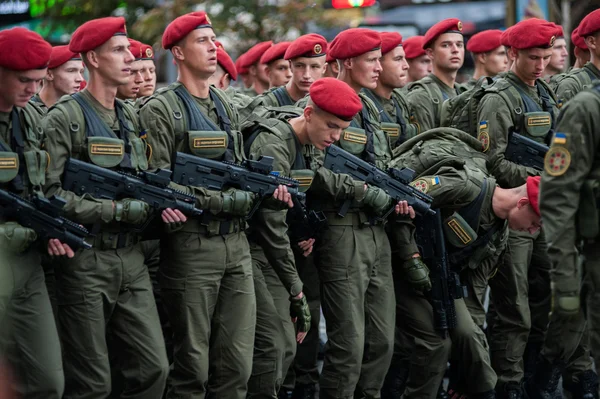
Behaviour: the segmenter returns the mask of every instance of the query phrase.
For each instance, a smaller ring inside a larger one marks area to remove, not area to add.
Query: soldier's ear
[[[49,81],[53,81],[54,78],[53,73],[51,69],[49,69],[48,68],[47,73],[45,80]]]
[[[303,114],[307,122],[311,122],[310,121],[315,111],[312,105],[308,104],[304,109]]]
[[[181,47],[177,45],[177,46],[172,47],[171,50],[173,57],[178,61],[183,61],[185,58],[183,51]]]
[[[425,49],[426,53],[427,54],[429,58],[433,60],[433,49],[430,47],[429,47]]]
[[[530,202],[528,198],[526,197],[522,197],[518,200],[517,205],[517,209],[519,209],[519,210],[524,207],[530,204]]]
[[[96,51],[92,50],[85,53],[86,66],[87,65],[96,68],[98,67],[98,55]]]
[[[590,50],[595,50],[597,45],[597,39],[596,35],[592,35],[594,36],[588,36],[584,38],[586,44]]]
[[[224,73],[219,80],[219,88],[225,90],[228,86],[230,82],[230,78],[228,73]]]
[[[344,69],[352,69],[353,65],[353,58],[349,58],[344,60],[343,61],[343,65]]]

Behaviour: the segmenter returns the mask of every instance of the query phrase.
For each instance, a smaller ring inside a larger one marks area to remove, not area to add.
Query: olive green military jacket
[[[26,161],[25,173],[22,174],[24,191],[20,195],[25,197],[35,191],[40,191],[45,181],[45,171],[48,167],[49,159],[47,152],[43,150],[45,138],[44,132],[41,127],[41,118],[40,111],[30,102],[23,108],[15,107],[20,122],[23,141],[24,160],[20,160],[12,144],[13,134],[12,111],[8,113],[0,113],[0,165],[0,184],[3,188],[17,176],[21,162]]]
[[[363,89],[364,93],[368,96],[376,107],[379,113],[382,130],[388,135],[391,146],[396,147],[406,140],[410,139],[419,133],[419,126],[411,123],[409,119],[410,113],[407,101],[403,92],[399,89],[393,90],[390,99],[383,98],[377,95],[374,91],[367,89]]]
[[[140,125],[150,148],[149,165],[149,170],[172,169],[173,155],[177,152],[190,153],[190,144],[188,132],[180,129],[188,129],[187,116],[184,105],[178,98],[173,105],[166,96],[177,97],[172,91],[182,83],[176,82],[166,88],[157,90],[139,111]],[[193,191],[196,198],[196,206],[200,209],[208,210],[214,214],[220,213],[222,209],[222,197],[221,192],[194,186],[188,188]],[[234,107],[227,107],[235,142],[237,162],[241,161],[243,157],[242,142],[241,135],[237,130],[239,126],[237,112]],[[212,100],[194,98],[203,113],[209,117],[215,124],[219,125],[215,104]],[[221,90],[211,87],[211,91],[217,93],[222,102],[230,102],[226,94]]]
[[[238,90],[230,86],[224,90],[225,93],[229,98],[232,103],[239,112],[250,104],[253,100],[253,98],[249,96],[244,94]]]
[[[562,78],[556,87],[555,92],[561,106],[568,102],[570,100],[579,92],[591,84],[593,80],[600,79],[600,71],[595,65],[588,61],[582,68],[572,70]]]
[[[46,175],[46,183],[44,189],[46,196],[58,195],[64,198],[67,202],[64,208],[65,216],[82,224],[92,224],[100,220],[107,224],[113,221],[113,201],[97,199],[86,194],[81,196],[62,188],[61,181],[66,162],[71,158],[79,159],[89,162],[91,157],[104,161],[111,156],[100,149],[96,154],[90,139],[86,137],[85,128],[86,124],[81,108],[71,96],[63,96],[49,111],[43,122],[43,127],[46,137],[46,149],[50,155],[51,162]],[[135,111],[130,105],[117,99],[123,106],[129,141],[135,154],[132,158],[133,166],[138,169],[147,169],[147,164],[145,143],[139,138],[139,125]],[[118,130],[118,120],[115,111],[104,108],[85,88],[81,93],[89,102],[92,107],[111,131]]]
[[[478,136],[491,163],[490,171],[497,180],[501,187],[508,188],[516,187],[526,183],[527,176],[535,176],[540,173],[533,168],[520,165],[506,160],[504,155],[508,144],[509,133],[513,131],[519,131],[519,133],[537,141],[544,142],[546,134],[536,135],[522,129],[517,118],[515,109],[520,109],[521,114],[524,110],[517,104],[509,104],[503,95],[497,91],[507,90],[509,85],[517,86],[542,108],[542,102],[537,89],[526,85],[512,72],[508,72],[506,76],[497,80],[486,90],[491,91],[483,96],[479,105],[477,113],[479,122],[478,131]],[[541,79],[537,79],[539,83],[547,86],[554,113],[549,117],[553,118],[559,114],[554,94]],[[533,121],[531,126],[536,127]],[[546,122],[550,124],[551,120]]]
[[[286,221],[287,210],[278,210],[262,207],[257,212],[251,223],[250,239],[256,241],[262,248],[267,258],[291,296],[297,296],[302,290],[302,284],[295,267],[294,255],[291,248]],[[249,159],[257,159],[261,156],[269,156],[274,158],[273,170],[281,176],[298,178],[302,185],[310,185],[313,177],[309,174],[303,179],[294,174],[293,168],[300,148],[303,160],[315,159],[316,148],[311,145],[301,146],[292,127],[287,121],[283,121],[275,128],[260,131],[251,145],[248,154]],[[310,165],[305,165],[310,172]]]
[[[410,110],[410,122],[418,126],[418,131],[423,132],[440,126],[441,120],[441,111],[443,102],[458,95],[465,89],[456,83],[454,88],[449,87],[433,74],[431,74],[418,81],[408,84],[408,92],[407,99]]]
[[[574,96],[572,100],[564,106],[559,117],[556,133],[545,161],[540,190],[540,206],[548,247],[548,254],[551,260],[555,275],[577,276],[578,260],[577,242],[582,238],[597,239],[598,214],[597,209],[598,200],[597,188],[600,184],[600,95],[590,89],[581,92]],[[566,279],[577,286],[557,286],[561,292],[578,292],[580,279]],[[564,283],[558,279],[555,284]]]

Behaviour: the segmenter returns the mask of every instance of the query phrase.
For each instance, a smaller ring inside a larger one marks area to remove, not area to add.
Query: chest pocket
[[[187,131],[189,148],[192,154],[201,157],[211,159],[221,159],[224,155],[229,147],[230,136],[224,131]]]
[[[299,170],[291,170],[290,174],[292,178],[299,181],[299,191],[306,192],[310,187],[313,181],[314,177],[314,171],[307,169],[303,169]]]
[[[43,150],[28,150],[23,153],[23,157],[25,161],[26,170],[30,183],[35,187],[42,187],[45,183],[45,176],[50,160],[49,154]]]
[[[122,162],[125,152],[124,143],[121,139],[103,137],[91,136],[87,138],[87,150],[89,159],[94,164],[106,168],[112,168],[117,166]]]
[[[349,127],[344,130],[340,138],[340,146],[345,150],[349,152],[354,155],[359,156],[364,152],[368,140],[364,129],[353,127]]]
[[[543,142],[547,136],[552,126],[552,119],[551,115],[547,112],[528,112],[523,115],[523,130],[535,140]]]
[[[19,158],[17,153],[9,152],[0,152],[0,183],[6,183],[11,181],[17,176],[19,169]]]

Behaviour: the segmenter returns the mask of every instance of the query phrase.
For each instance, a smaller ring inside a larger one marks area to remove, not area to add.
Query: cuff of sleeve
[[[103,200],[101,204],[101,220],[105,223],[110,223],[113,219],[114,216],[113,201],[109,200]]]
[[[358,201],[359,202],[363,200],[364,200],[366,194],[365,183],[361,181],[355,181],[354,184],[354,200]]]
[[[303,285],[302,281],[298,280],[292,284],[288,289],[289,294],[290,292],[290,297],[294,297],[300,294],[303,290]]]

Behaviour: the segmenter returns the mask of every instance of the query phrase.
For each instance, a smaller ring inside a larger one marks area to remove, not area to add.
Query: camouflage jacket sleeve
[[[505,153],[508,142],[509,132],[514,129],[514,123],[512,119],[512,113],[505,101],[500,95],[492,93],[484,96],[478,108],[478,119],[479,123],[478,132],[478,138],[484,145],[484,150],[488,156],[490,161],[490,170],[502,188],[511,188],[519,186],[525,183],[528,176],[535,176],[539,174],[534,168],[525,167],[509,161],[505,159]]]
[[[418,127],[418,131],[423,132],[438,127],[436,121],[439,121],[439,116],[435,115],[436,111],[435,105],[425,89],[417,87],[415,89],[410,91],[407,96],[407,100],[409,108],[411,121]]]
[[[151,155],[149,161],[149,171],[154,171],[158,169],[167,169],[171,170],[172,159],[172,155],[176,149],[176,134],[170,120],[170,116],[164,106],[156,99],[151,99],[140,109],[140,123],[142,131],[145,131],[147,142],[151,150]],[[196,197],[196,206],[201,209],[209,210],[216,214],[221,211],[223,201],[221,192],[209,190],[204,188],[188,186],[188,190],[172,182],[172,184],[176,188],[182,189],[185,191],[193,192]]]
[[[576,78],[569,76],[567,76],[559,83],[555,91],[557,98],[564,104],[573,98],[576,94],[582,90],[581,86]]]
[[[66,199],[65,217],[82,224],[90,224],[100,220],[106,223],[112,222],[113,214],[113,203],[109,200],[100,200],[87,195],[79,196],[70,191],[62,190],[61,181],[66,161],[72,156],[72,142],[69,117],[60,107],[53,107],[42,122],[46,138],[44,147],[50,156],[50,165],[46,173],[46,182],[44,190],[46,196],[58,195]]]
[[[599,154],[600,150],[600,100],[595,93],[583,92],[574,97],[563,109],[557,125],[557,131],[565,135],[560,140],[555,136],[545,162],[545,168],[542,178],[540,194],[540,209],[547,240],[548,254],[552,263],[555,280],[560,281],[560,277],[576,275],[577,265],[577,257],[576,242],[578,235],[576,222],[584,183],[589,179],[599,180],[600,164]],[[576,291],[579,287],[569,287]]]
[[[287,232],[288,228],[286,221],[287,210],[278,210],[261,207],[256,213],[251,222],[252,236],[262,248],[268,261],[278,275],[281,281],[291,296],[297,296],[302,290],[302,283],[296,270],[294,258]],[[249,157],[251,159],[258,159],[261,155],[274,157],[274,171],[278,172],[283,176],[289,176],[291,168],[290,162],[291,156],[285,143],[273,134],[265,133],[258,135],[251,147]]]
[[[406,96],[403,92],[396,88],[392,94],[398,102],[399,106],[402,113],[402,117],[406,124],[406,129],[405,136],[402,141],[408,140],[420,133],[420,127],[417,123],[412,123],[411,120],[414,121],[414,119],[410,117],[411,113]],[[396,143],[391,143],[394,145]]]

